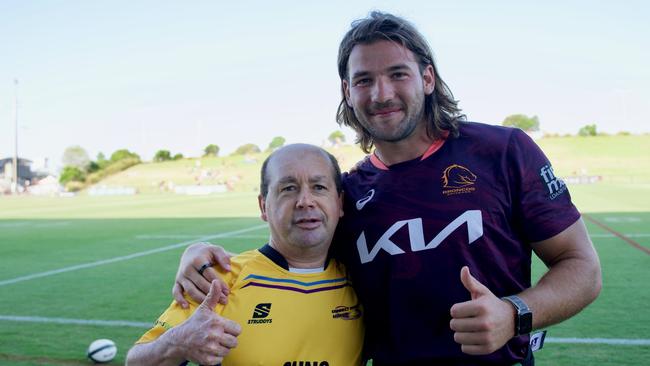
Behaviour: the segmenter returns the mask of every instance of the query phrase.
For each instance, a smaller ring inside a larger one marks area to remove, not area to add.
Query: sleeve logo
[[[447,167],[444,171],[442,177],[442,193],[447,196],[451,195],[474,192],[476,188],[474,186],[477,179],[477,176],[466,167],[456,164],[454,164]]]
[[[563,180],[559,179],[554,175],[553,168],[548,164],[543,166],[540,170],[540,176],[542,179],[548,190],[550,199],[553,200],[567,190],[567,188]]]

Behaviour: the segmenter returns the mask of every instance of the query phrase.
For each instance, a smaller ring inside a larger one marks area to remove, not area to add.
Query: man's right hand
[[[214,312],[215,306],[219,303],[220,291],[218,281],[212,281],[209,292],[205,299],[197,308],[190,318],[178,326],[171,329],[161,339],[171,348],[176,348],[175,354],[192,362],[203,365],[216,365],[222,362],[223,358],[229,353],[231,349],[237,346],[237,337],[241,332],[241,326],[233,321],[225,318]]]
[[[191,298],[200,303],[204,301],[213,281],[219,281],[220,292],[216,298],[219,303],[226,304],[229,292],[229,288],[221,279],[214,268],[210,267],[204,270],[201,275],[198,270],[204,265],[208,263],[218,266],[227,271],[230,271],[230,257],[233,255],[225,251],[222,247],[213,245],[209,243],[202,242],[190,245],[182,255],[172,291],[174,299],[184,308],[188,308],[189,304],[184,297],[184,293],[187,293]]]

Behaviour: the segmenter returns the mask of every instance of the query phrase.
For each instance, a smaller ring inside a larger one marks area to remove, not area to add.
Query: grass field
[[[85,197],[34,200],[28,203],[10,199],[1,201],[3,217],[11,217],[10,211],[17,210],[14,218],[0,220],[1,243],[0,248],[0,316],[29,317],[25,319],[0,320],[0,365],[85,365],[84,350],[94,338],[109,338],[118,342],[119,354],[113,364],[122,364],[126,350],[144,330],[142,326],[116,326],[89,324],[46,323],[32,317],[140,322],[150,323],[170,301],[170,287],[180,254],[188,242],[207,237],[237,252],[256,247],[267,239],[267,231],[254,216],[253,194],[232,197],[223,196],[180,198],[173,196],[137,197],[128,199],[129,204],[115,199]],[[549,338],[571,338],[640,339],[650,342],[650,290],[650,256],[589,221],[588,225],[603,265],[604,289],[597,302],[575,318],[550,329]],[[650,358],[650,344],[631,345],[549,343],[537,356],[540,364],[557,365],[595,364],[606,365],[640,365]],[[590,212],[590,217],[631,238],[644,247],[650,249],[650,212]],[[157,248],[169,249],[142,256],[49,275],[49,271],[145,252]],[[210,206],[248,207],[248,209],[232,210],[232,216],[219,215],[210,210]],[[43,277],[21,280],[25,276],[46,272]],[[535,262],[535,275],[539,276],[543,266]],[[43,212],[41,219],[28,219],[39,211]],[[250,231],[228,234],[242,229]],[[20,212],[14,205],[24,206]],[[225,237],[212,238],[219,233]]]
[[[118,344],[118,356],[111,364],[123,364],[126,351],[171,300],[170,288],[180,255],[188,243],[203,239],[218,242],[235,252],[257,247],[266,241],[268,233],[257,213],[256,193],[251,191],[199,197],[154,194],[125,197],[91,197],[82,195],[70,198],[0,197],[0,365],[88,365],[84,350],[93,339],[110,338]],[[588,145],[577,152],[550,138],[544,147],[556,164],[556,172],[567,174],[576,169],[587,169],[589,173],[617,177],[596,184],[571,186],[571,193],[577,205],[586,215],[586,221],[602,263],[604,288],[597,301],[576,317],[549,329],[547,345],[536,356],[539,365],[644,365],[650,357],[650,186],[650,154],[640,155],[637,147],[622,148],[612,160],[603,159],[598,165],[598,148]],[[540,262],[533,262],[534,275],[537,279],[544,269]],[[113,177],[121,184],[128,183],[127,175]],[[614,140],[617,147],[639,142]],[[576,155],[575,160],[561,160],[563,154]],[[611,147],[612,141],[592,140]],[[149,166],[151,176],[161,175]],[[146,178],[140,184],[149,184]]]

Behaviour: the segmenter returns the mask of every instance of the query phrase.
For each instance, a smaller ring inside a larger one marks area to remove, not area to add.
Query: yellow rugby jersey
[[[332,259],[323,272],[302,274],[290,272],[286,260],[268,244],[258,250],[248,251],[231,258],[231,272],[220,272],[231,291],[226,305],[218,305],[214,311],[239,323],[242,327],[237,346],[223,361],[222,366],[249,365],[265,365],[288,366],[300,365],[323,366],[348,366],[361,364],[364,332],[361,307],[354,291],[347,279],[344,267]],[[174,301],[155,323],[153,327],[135,343],[145,343],[155,340],[165,331],[189,318],[198,304],[189,298],[190,309],[183,309]]]

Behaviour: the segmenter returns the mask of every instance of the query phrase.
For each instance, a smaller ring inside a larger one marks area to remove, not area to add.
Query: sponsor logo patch
[[[568,190],[563,180],[559,179],[554,175],[553,168],[547,164],[542,167],[539,174],[547,188],[549,193],[549,199],[553,200]]]
[[[256,305],[253,311],[252,318],[248,320],[248,324],[265,324],[272,323],[272,319],[268,318],[271,310],[271,303],[261,303]]]
[[[376,190],[372,189],[367,192],[367,193],[363,198],[359,199],[356,203],[356,207],[359,212],[374,196]]]
[[[364,231],[362,231],[357,240],[357,247],[361,263],[364,264],[373,261],[380,251],[384,251],[391,255],[398,255],[406,253],[402,248],[405,244],[393,242],[392,236],[397,232],[404,227],[408,227],[410,250],[416,252],[435,249],[445,241],[453,232],[462,227],[466,227],[468,238],[468,244],[471,244],[483,236],[483,225],[482,214],[480,210],[467,210],[451,222],[445,227],[432,239],[427,244],[424,237],[423,221],[422,218],[415,218],[407,220],[400,220],[391,225],[377,241],[372,248],[369,248]]]
[[[169,330],[173,327],[171,325],[166,322],[158,320],[156,320],[154,324],[154,326],[160,326],[164,328],[165,330]]]
[[[352,320],[359,319],[362,314],[359,304],[350,307],[346,306],[338,306],[331,311],[333,319]]]
[[[476,190],[474,186],[477,179],[477,176],[466,167],[456,164],[452,164],[443,171],[442,180],[442,193],[447,196],[459,194],[470,193]]]
[[[546,332],[545,330],[530,335],[530,342],[531,352],[535,352],[543,348]]]

